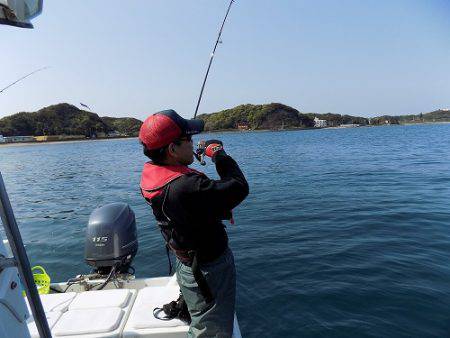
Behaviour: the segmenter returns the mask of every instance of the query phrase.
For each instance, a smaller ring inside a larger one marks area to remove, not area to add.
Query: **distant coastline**
[[[352,128],[367,126],[430,124],[445,123],[450,123],[450,109],[441,109],[426,113],[395,116],[389,115],[384,115],[368,118],[364,117],[329,113],[305,113],[281,103],[258,104],[245,104],[210,114],[202,114],[197,117],[205,122],[205,132],[234,132],[307,130]],[[75,142],[100,139],[112,139],[136,137],[143,122],[134,118],[125,117],[121,118],[101,117],[92,112],[83,110],[66,103],[62,103],[43,108],[36,112],[24,112],[11,115],[0,119],[0,145],[21,143],[28,144],[35,143],[39,144],[44,143]]]
[[[302,112],[292,107],[279,103],[271,103],[261,105],[245,104],[210,114],[202,114],[197,117],[205,121],[205,130],[209,131],[240,130],[282,130],[339,127],[348,128],[352,127],[367,126],[396,125],[409,123],[413,124],[424,123],[450,122],[450,109],[441,109],[427,113],[394,116],[392,115],[382,115],[369,118],[358,116],[344,115],[332,113],[308,113]]]
[[[87,139],[83,139],[61,140],[54,141],[34,142],[18,142],[4,143],[0,143],[0,147],[6,147],[10,146],[14,147],[21,146],[35,146],[53,144],[60,144],[75,143],[92,142],[101,141],[120,140],[137,139],[137,137],[135,136],[128,136],[124,137],[115,137],[105,138]]]
[[[0,143],[37,142],[71,141],[88,139],[107,138],[136,137],[143,122],[138,119],[126,117],[120,118],[106,116],[102,117],[92,112],[80,109],[73,105],[65,103],[45,107],[36,112],[23,112],[11,115],[0,119]]]
[[[250,133],[273,132],[296,131],[330,130],[374,127],[408,126],[421,125],[450,124],[450,121],[441,121],[439,122],[425,122],[403,123],[396,124],[376,125],[364,125],[350,128],[342,126],[333,127],[307,128],[297,128],[275,129],[267,129],[245,130],[234,129],[214,130],[208,130],[201,134],[216,133]],[[53,144],[91,142],[101,141],[120,140],[137,139],[137,136],[121,136],[119,137],[115,137],[84,139],[58,140],[53,141],[31,142],[20,142],[0,143],[0,147],[11,147],[34,146]]]

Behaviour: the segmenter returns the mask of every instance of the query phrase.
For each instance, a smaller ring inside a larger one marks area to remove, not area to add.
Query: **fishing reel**
[[[202,166],[204,166],[206,165],[206,161],[204,160],[205,152],[205,141],[199,141],[197,145],[197,147],[194,153],[195,158],[199,161]]]

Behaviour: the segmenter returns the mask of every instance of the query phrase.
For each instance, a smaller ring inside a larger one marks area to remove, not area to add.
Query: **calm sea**
[[[236,225],[228,225],[231,246],[235,255],[238,273],[237,310],[243,337],[442,337],[450,335],[450,125],[417,125],[329,130],[208,134],[201,137],[222,139],[229,153],[241,164],[250,184],[251,194],[235,211]],[[138,189],[140,172],[145,159],[136,139],[0,147],[0,166],[31,262],[45,266],[54,281],[64,281],[77,274],[90,271],[83,261],[84,231],[90,212],[97,206],[116,201],[129,203],[137,215],[140,245],[135,264],[138,277],[166,275],[168,271],[164,247],[148,206],[143,201]],[[202,169],[212,177],[217,177],[213,164]]]

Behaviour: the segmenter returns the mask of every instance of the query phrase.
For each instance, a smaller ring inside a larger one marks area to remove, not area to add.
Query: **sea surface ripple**
[[[450,124],[423,125],[300,131],[222,133],[202,135],[202,138],[221,138],[227,151],[239,162],[249,181],[251,194],[235,211],[236,225],[227,225],[231,246],[235,255],[238,275],[237,310],[243,337],[442,337],[450,334]],[[145,158],[136,139],[0,147],[0,166],[31,263],[45,266],[54,281],[64,281],[77,274],[90,271],[84,262],[84,233],[89,215],[93,209],[107,203],[119,201],[129,203],[136,213],[140,245],[134,264],[138,277],[167,275],[168,269],[163,242],[149,209],[139,193],[139,177]],[[206,167],[194,166],[217,178],[213,164]]]

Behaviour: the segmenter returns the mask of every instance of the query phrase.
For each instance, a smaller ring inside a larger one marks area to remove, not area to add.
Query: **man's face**
[[[174,147],[173,156],[177,161],[179,164],[184,165],[189,165],[193,163],[194,162],[193,145],[192,139],[191,136],[186,136],[181,138],[174,143]]]

